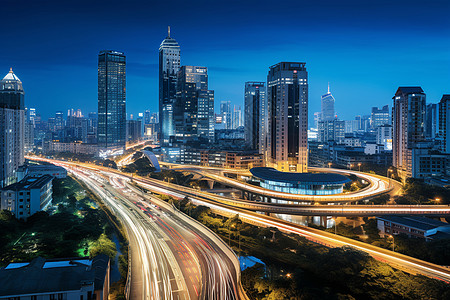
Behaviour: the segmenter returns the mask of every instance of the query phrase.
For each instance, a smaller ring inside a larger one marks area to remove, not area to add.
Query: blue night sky
[[[26,106],[35,108],[45,118],[53,116],[55,111],[81,108],[84,113],[97,110],[97,53],[104,48],[126,52],[127,60],[127,113],[136,114],[145,110],[158,111],[158,47],[167,34],[167,26],[172,25],[172,35],[181,45],[182,64],[209,67],[209,88],[215,90],[216,109],[221,100],[231,100],[233,104],[243,105],[244,81],[266,81],[268,67],[280,61],[305,61],[309,74],[309,112],[311,119],[314,112],[320,110],[320,96],[327,91],[327,81],[335,98],[337,115],[342,119],[350,119],[359,114],[368,114],[372,106],[391,105],[396,88],[402,85],[420,85],[427,94],[427,102],[438,102],[444,93],[450,93],[450,26],[447,19],[450,14],[450,1],[385,1],[263,1],[104,1],[0,1],[0,18],[2,25],[0,56],[0,76],[6,74],[11,66],[22,81],[26,92]]]

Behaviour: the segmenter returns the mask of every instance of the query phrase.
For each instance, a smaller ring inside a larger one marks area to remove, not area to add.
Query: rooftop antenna
[[[10,69],[9,73],[13,73],[13,70],[11,66]]]
[[[168,36],[170,39],[170,26],[168,26]]]
[[[328,93],[330,93],[330,86],[328,81]]]

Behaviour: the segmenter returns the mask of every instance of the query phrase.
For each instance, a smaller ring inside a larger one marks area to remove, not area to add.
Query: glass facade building
[[[322,95],[321,100],[321,121],[331,121],[335,119],[335,110],[334,103],[335,105],[335,100],[330,91],[329,84],[328,86],[328,92],[324,95]]]
[[[176,92],[177,74],[180,68],[180,47],[175,39],[170,37],[170,26],[169,28],[168,35],[162,42],[159,48],[159,95],[160,141],[160,145],[167,145],[175,135],[174,113],[176,98]]]
[[[268,128],[267,141],[266,165],[273,167],[281,171],[300,172],[307,172],[308,152],[307,130],[308,124],[308,76],[304,62],[282,62],[270,67],[267,79]]]
[[[351,181],[350,179],[342,175],[330,173],[303,173],[281,172],[272,168],[258,167],[250,170],[253,176],[259,180],[261,187],[271,190],[286,193],[308,195],[332,195],[342,193],[344,184]]]
[[[15,75],[11,69],[7,75],[0,82],[0,187],[6,186],[15,182],[17,169],[25,163],[24,154],[25,119],[24,92],[20,79]]]
[[[245,82],[245,111],[244,115],[245,141],[251,150],[259,150],[259,153],[264,153],[265,149],[265,143],[267,120],[267,114],[266,91],[264,82]]]
[[[123,52],[108,50],[104,50],[99,53],[98,60],[98,144],[100,151],[105,151],[109,150],[114,151],[119,150],[124,150],[126,145],[126,58]]]

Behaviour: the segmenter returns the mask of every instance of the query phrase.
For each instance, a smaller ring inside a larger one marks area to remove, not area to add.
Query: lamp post
[[[330,161],[328,164],[329,169],[330,168],[331,168],[332,163]]]
[[[359,167],[361,167],[361,163],[358,163],[359,172],[361,172],[361,168]]]
[[[392,247],[392,251],[395,252],[395,240],[394,235],[390,235],[390,239],[391,237],[393,242]]]

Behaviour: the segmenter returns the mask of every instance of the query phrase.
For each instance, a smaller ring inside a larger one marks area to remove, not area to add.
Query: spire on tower
[[[10,69],[9,73],[13,73],[13,70],[11,66]]]
[[[328,93],[330,93],[330,86],[328,81]]]
[[[170,39],[170,26],[168,26],[168,36]]]

